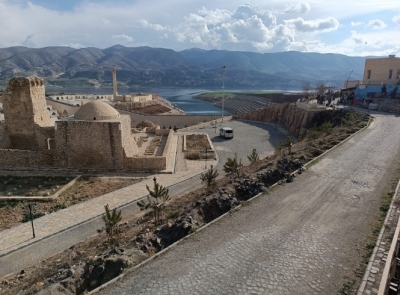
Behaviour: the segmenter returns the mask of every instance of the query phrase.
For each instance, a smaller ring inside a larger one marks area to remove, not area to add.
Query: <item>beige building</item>
[[[388,85],[400,83],[400,58],[395,57],[395,55],[390,55],[386,58],[367,58],[365,62],[364,72],[363,79],[363,84],[370,84],[381,85],[386,84]]]

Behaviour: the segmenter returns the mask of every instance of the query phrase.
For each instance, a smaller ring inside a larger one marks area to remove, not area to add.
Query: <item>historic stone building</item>
[[[0,169],[62,169],[85,170],[138,170],[142,171],[165,170],[170,162],[168,158],[172,153],[174,132],[155,128],[151,130],[159,139],[164,136],[166,140],[158,140],[165,145],[159,148],[163,150],[162,156],[143,155],[140,151],[131,128],[131,117],[127,115],[122,115],[110,105],[100,100],[94,100],[82,106],[73,116],[58,120],[51,118],[46,105],[44,83],[43,79],[36,77],[15,77],[10,80],[6,89],[3,94],[3,105],[5,120],[0,126]]]
[[[50,118],[44,97],[45,93],[43,80],[37,77],[29,78],[12,78],[3,94],[3,106],[5,121],[5,128],[7,135],[3,144],[6,148],[15,149],[45,149],[48,144],[47,138],[54,138],[54,126],[55,118]]]

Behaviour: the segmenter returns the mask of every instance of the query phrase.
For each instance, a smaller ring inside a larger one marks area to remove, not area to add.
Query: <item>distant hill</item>
[[[65,86],[84,85],[92,85],[94,79],[104,86],[110,86],[112,81],[111,72],[111,67],[116,65],[118,82],[126,86],[191,87],[209,87],[222,88],[222,77],[221,66],[226,65],[225,87],[230,88],[300,89],[305,82],[314,83],[319,80],[332,85],[341,86],[353,69],[351,79],[361,79],[365,61],[365,57],[352,57],[336,54],[303,53],[294,51],[278,53],[260,53],[220,50],[204,50],[195,48],[177,52],[170,49],[145,47],[127,47],[116,45],[106,49],[90,48],[75,49],[67,47],[49,47],[41,48],[13,47],[0,49],[0,82],[6,83],[11,77],[18,75],[30,75],[35,74],[44,78],[48,84]]]

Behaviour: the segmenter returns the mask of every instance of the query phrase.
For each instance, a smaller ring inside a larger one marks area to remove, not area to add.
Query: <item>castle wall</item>
[[[131,121],[130,117],[131,116],[123,115],[119,118],[121,118],[121,125],[122,143],[122,147],[124,151],[125,156],[128,157],[133,157],[137,155],[138,153],[138,148],[131,132]]]
[[[42,167],[48,168],[53,167],[54,150],[42,150],[40,151],[22,150],[0,149],[0,169],[32,169]]]
[[[66,114],[67,116],[71,116],[75,114],[80,107],[81,106],[75,106],[69,105],[65,103],[59,102],[58,101],[46,100],[47,104],[52,106],[53,109],[57,111],[60,115],[62,115]]]
[[[120,122],[97,122],[75,121],[58,121],[55,134],[55,146],[58,155],[57,166],[62,167],[71,167],[77,169],[123,169],[123,154]]]
[[[166,157],[162,156],[157,156],[159,157],[141,157],[125,158],[124,163],[124,167],[126,170],[141,171],[158,171],[165,170],[167,166],[166,161],[167,163],[167,161]]]
[[[166,144],[165,143],[164,151],[162,156],[166,158],[166,168],[164,169],[169,169],[174,170],[175,159],[177,146],[177,139],[175,135],[175,132],[171,129],[169,132]]]
[[[17,77],[10,80],[8,85],[3,94],[3,105],[6,129],[10,142],[9,147],[15,149],[38,149],[38,144],[36,134],[37,127],[47,127],[54,126],[54,119],[50,118],[46,105],[44,83],[43,79],[35,77],[23,78],[25,77]]]
[[[9,147],[10,143],[9,142],[8,134],[6,132],[6,126],[4,121],[1,121],[0,124],[0,149],[4,149]]]

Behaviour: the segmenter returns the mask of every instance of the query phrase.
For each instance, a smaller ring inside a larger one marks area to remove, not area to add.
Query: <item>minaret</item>
[[[115,101],[117,94],[118,96],[117,87],[117,83],[116,72],[116,68],[114,65],[112,68],[113,87],[113,98]]]

